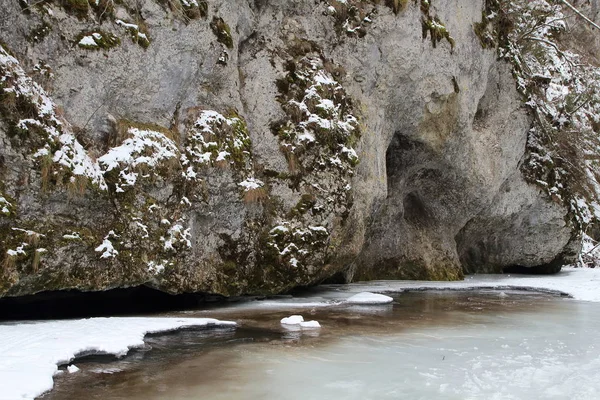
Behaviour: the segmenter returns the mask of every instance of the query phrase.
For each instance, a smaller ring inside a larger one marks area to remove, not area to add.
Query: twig
[[[568,2],[569,1],[564,0],[560,0],[561,2],[573,11],[591,25],[597,29],[600,30],[600,26],[598,25],[586,16],[580,11]]]

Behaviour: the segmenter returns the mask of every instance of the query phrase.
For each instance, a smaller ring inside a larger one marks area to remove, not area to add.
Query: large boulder
[[[383,278],[458,279],[466,272],[499,270],[516,265],[534,267],[568,259],[566,250],[573,243],[565,209],[524,180],[519,170],[531,121],[516,90],[510,66],[498,60],[495,49],[484,49],[473,28],[482,19],[483,1],[437,0],[430,3],[361,1],[132,1],[52,2],[28,6],[26,1],[6,3],[0,23],[0,104],[0,236],[4,265],[0,279],[0,296],[17,296],[48,290],[96,290],[143,285],[174,293],[202,291],[227,295],[275,293],[333,278],[347,280]]]

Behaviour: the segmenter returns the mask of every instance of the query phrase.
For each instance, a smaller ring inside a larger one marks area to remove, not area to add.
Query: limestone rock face
[[[250,0],[154,0],[111,2],[50,1],[40,6],[4,0],[0,28],[0,114],[0,250],[5,261],[0,278],[0,296],[18,296],[46,290],[96,290],[145,284],[172,293],[203,291],[228,295],[274,293],[332,278],[348,280],[385,278],[458,279],[466,272],[499,271],[506,267],[553,267],[569,260],[574,241],[566,210],[524,180],[519,170],[531,121],[516,90],[510,69],[493,50],[483,48],[472,27],[482,19],[482,0],[434,0],[427,6],[411,2]]]

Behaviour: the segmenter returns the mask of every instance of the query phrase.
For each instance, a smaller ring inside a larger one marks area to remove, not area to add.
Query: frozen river
[[[224,309],[178,313],[187,317],[208,317],[239,322],[238,329],[206,332],[188,331],[146,338],[147,347],[119,360],[93,357],[75,362],[81,371],[73,374],[64,373],[55,377],[55,388],[42,399],[233,399],[528,399],[600,399],[600,348],[596,343],[600,325],[600,303],[584,302],[546,294],[478,290],[470,292],[406,292],[393,295],[395,303],[383,306],[363,306],[339,305],[320,307],[320,302],[272,307],[235,306]],[[321,322],[321,329],[290,330],[279,324],[280,319],[296,313]]]

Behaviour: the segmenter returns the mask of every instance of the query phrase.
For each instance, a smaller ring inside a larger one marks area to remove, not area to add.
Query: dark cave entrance
[[[143,286],[122,289],[116,289],[98,292],[62,291],[44,292],[29,296],[0,298],[0,320],[62,319],[96,317],[154,314],[171,311],[179,311],[206,308],[213,304],[218,304],[227,300],[222,296],[205,294],[187,294],[173,295]]]

